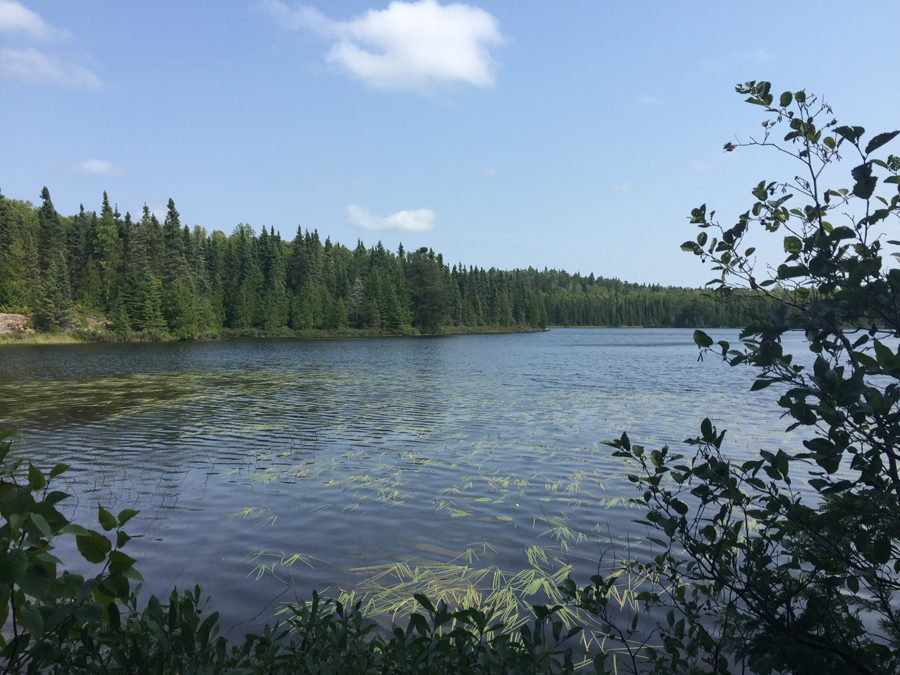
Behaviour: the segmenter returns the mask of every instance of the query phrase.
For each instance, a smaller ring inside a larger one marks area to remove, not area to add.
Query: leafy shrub
[[[694,338],[703,355],[716,351],[731,365],[755,368],[754,391],[771,387],[791,426],[807,429],[802,453],[760,451],[760,457],[736,464],[721,451],[725,434],[705,419],[690,458],[663,448],[650,451],[623,436],[610,444],[636,469],[630,477],[643,496],[637,500],[646,510],[644,520],[661,552],[652,560],[626,562],[630,569],[658,575],[661,584],[641,595],[648,616],[666,617],[641,633],[636,616],[627,622],[610,610],[608,599],[616,580],[597,576],[582,590],[570,581],[568,591],[578,604],[608,621],[609,633],[631,646],[631,670],[658,673],[896,673],[900,668],[900,353],[900,268],[883,263],[881,233],[900,214],[900,195],[876,196],[878,186],[900,191],[900,157],[879,158],[874,154],[900,132],[879,133],[865,143],[863,127],[838,125],[830,106],[804,91],[784,92],[776,99],[768,82],[749,82],[736,89],[766,114],[761,139],[724,146],[727,152],[746,146],[774,147],[799,162],[799,175],[788,181],[762,181],[751,190],[755,202],[731,227],[721,226],[704,205],[692,211],[691,220],[702,232],[681,247],[712,264],[717,276],[709,285],[722,297],[750,288],[777,304],[770,313],[755,316],[741,334],[738,349],[696,330]],[[784,262],[771,266],[758,263],[748,239],[759,229],[768,234],[783,233]],[[789,331],[804,331],[814,365],[808,369],[783,350],[782,337]],[[850,187],[837,189],[831,171],[844,154],[854,157]]]

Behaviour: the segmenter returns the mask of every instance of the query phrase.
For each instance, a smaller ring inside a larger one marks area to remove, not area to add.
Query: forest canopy
[[[700,289],[643,285],[549,269],[500,271],[444,262],[443,256],[430,249],[388,251],[380,242],[368,248],[359,240],[353,249],[299,228],[291,241],[271,227],[257,233],[247,224],[238,224],[231,233],[184,225],[171,198],[162,224],[145,204],[138,220],[119,212],[104,193],[100,213],[81,209],[77,215],[61,216],[54,207],[47,187],[42,188],[40,205],[0,196],[0,312],[34,314],[34,327],[47,332],[85,326],[85,316],[105,317],[119,334],[140,334],[149,339],[167,337],[190,339],[230,330],[245,334],[364,329],[384,334],[437,333],[448,327],[479,329],[544,329],[547,325],[610,326],[740,327],[748,313],[761,311],[764,302],[751,293],[739,294],[723,304]]]

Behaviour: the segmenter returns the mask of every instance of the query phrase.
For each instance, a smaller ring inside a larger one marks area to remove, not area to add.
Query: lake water
[[[127,547],[153,594],[202,583],[231,633],[256,627],[288,600],[324,590],[327,595],[376,593],[381,611],[417,590],[499,602],[490,592],[505,583],[522,590],[521,608],[541,599],[541,588],[571,570],[582,583],[598,570],[598,557],[612,545],[646,555],[645,531],[631,522],[640,515],[626,500],[635,495],[622,464],[601,441],[628,433],[633,442],[682,447],[683,439],[697,434],[704,415],[728,431],[726,452],[739,457],[760,449],[795,449],[799,441],[786,436],[770,390],[750,395],[751,370],[729,367],[713,357],[699,364],[690,329],[555,329],[546,333],[351,340],[242,340],[226,342],[3,347],[0,351],[0,423],[19,430],[13,446],[41,467],[61,461],[73,466],[63,477],[76,496],[68,505],[79,523],[94,527],[97,502],[112,510],[141,509],[126,530],[136,538]],[[710,331],[713,338],[736,340],[736,331]]]

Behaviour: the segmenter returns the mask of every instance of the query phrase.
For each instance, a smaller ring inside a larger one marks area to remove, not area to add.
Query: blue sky
[[[237,223],[272,226],[288,239],[302,226],[347,245],[430,246],[448,261],[495,268],[551,267],[645,283],[700,286],[711,275],[678,245],[695,234],[685,216],[705,201],[728,221],[751,205],[750,187],[763,179],[789,178],[796,172],[775,155],[755,148],[724,154],[723,143],[758,132],[762,116],[732,91],[736,82],[767,79],[778,92],[789,88],[824,94],[841,122],[863,125],[873,133],[899,128],[900,2],[878,2],[536,2],[485,0],[470,4],[334,0],[302,5],[278,0],[213,2],[0,2],[0,187],[7,197],[36,201],[46,184],[60,213],[99,209],[104,189],[122,213],[139,214],[144,203],[161,216],[171,196],[185,223],[231,232]]]

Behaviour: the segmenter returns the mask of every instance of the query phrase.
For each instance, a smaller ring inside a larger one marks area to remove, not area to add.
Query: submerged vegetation
[[[33,313],[33,327],[44,332],[78,329],[79,339],[104,341],[182,339],[252,335],[374,335],[466,331],[542,329],[548,325],[639,326],[738,326],[748,311],[761,309],[760,300],[750,293],[719,304],[701,290],[632,284],[553,270],[501,270],[451,265],[430,249],[387,251],[380,243],[368,249],[360,240],[353,250],[300,228],[290,242],[272,228],[255,231],[241,223],[230,234],[184,225],[172,199],[162,224],[145,205],[139,221],[119,213],[104,193],[101,213],[82,211],[66,218],[57,213],[45,186],[40,207],[0,195],[0,313]],[[106,317],[111,331],[87,330],[86,315]]]

